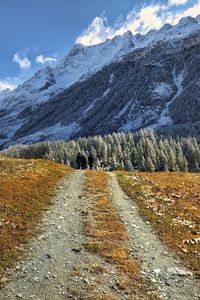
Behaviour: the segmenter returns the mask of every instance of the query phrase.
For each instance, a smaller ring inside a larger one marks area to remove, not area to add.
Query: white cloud
[[[105,17],[96,17],[85,31],[84,30],[82,34],[77,40],[77,42],[86,45],[97,44],[101,42],[107,38],[112,35],[112,29],[107,25],[107,21]]]
[[[158,16],[158,13],[163,10],[161,9],[164,7],[157,5],[148,6],[144,8],[142,8],[138,14],[138,16],[137,18],[139,22],[139,25],[142,26],[142,31],[144,31],[145,32],[150,30],[151,29],[157,29],[161,27],[163,22],[162,23],[162,18]],[[135,21],[131,20],[131,24],[132,23]]]
[[[188,0],[169,0],[167,5],[161,4],[152,4],[144,6],[137,11],[134,9],[130,11],[123,23],[120,18],[120,26],[116,24],[119,22],[115,22],[114,26],[109,26],[106,17],[96,17],[92,22],[87,29],[83,31],[76,41],[78,43],[86,45],[92,45],[97,44],[104,41],[109,38],[112,38],[117,35],[121,35],[129,30],[134,34],[139,33],[143,34],[147,33],[150,29],[159,29],[166,23],[176,24],[182,17],[189,16],[196,17],[200,12],[200,0],[195,4],[187,9],[180,6],[178,10],[174,10],[169,6],[184,4],[188,2]]]
[[[189,2],[189,0],[169,0],[168,3],[169,6],[176,6],[183,5]]]
[[[1,91],[8,89],[13,90],[17,87],[15,86],[17,85],[9,83],[4,81],[0,81],[0,91]]]
[[[141,33],[145,33],[151,29],[159,29],[163,24],[163,19],[158,15],[164,11],[167,6],[161,5],[154,5],[152,4],[142,8],[138,11],[133,10],[127,15],[126,19],[120,26],[116,26],[117,22],[113,27],[109,26],[106,17],[96,17],[92,22],[87,29],[83,31],[83,32],[76,42],[86,45],[92,45],[97,44],[104,41],[109,38],[112,38],[117,35],[121,35],[127,31],[130,30],[135,34],[139,32]]]
[[[19,64],[19,67],[22,69],[27,69],[31,67],[31,62],[28,58],[24,56],[24,54],[18,52],[18,53],[15,54],[13,58],[13,61]]]
[[[52,57],[45,57],[42,55],[40,55],[36,57],[36,63],[40,64],[51,63],[55,62],[58,60],[56,58]]]
[[[178,23],[181,18],[185,17],[190,16],[194,18],[200,14],[200,0],[197,3],[190,7],[182,11],[175,14],[173,14],[169,16],[168,17],[166,21],[167,22],[173,24],[173,25]]]

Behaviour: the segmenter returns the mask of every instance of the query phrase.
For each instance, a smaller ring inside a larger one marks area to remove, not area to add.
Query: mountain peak
[[[171,24],[167,23],[165,25],[161,27],[160,32],[164,32],[170,30],[173,26]]]
[[[127,31],[121,36],[123,40],[125,38],[126,39],[127,38],[132,39],[133,37],[133,35],[131,31],[129,30]]]
[[[41,122],[47,106],[52,104],[59,108],[56,115],[52,109],[51,123],[53,124],[62,119],[59,115],[63,114],[63,119],[68,118],[71,123],[70,106],[72,107],[72,116],[78,108],[74,108],[77,97],[80,97],[80,101],[84,99],[80,114],[84,111],[86,117],[102,100],[102,107],[106,106],[108,101],[115,93],[110,93],[115,85],[116,90],[122,86],[120,81],[118,88],[118,77],[127,79],[123,82],[130,85],[129,89],[125,91],[124,97],[120,97],[119,111],[115,119],[119,120],[119,116],[125,118],[130,115],[130,124],[127,123],[126,129],[136,129],[146,124],[141,124],[141,116],[137,115],[133,125],[132,116],[134,112],[133,100],[137,98],[145,103],[149,105],[159,98],[163,104],[177,91],[177,95],[182,92],[181,81],[184,72],[180,70],[175,70],[177,64],[171,65],[171,69],[166,80],[166,74],[160,74],[163,61],[154,64],[154,68],[144,69],[158,59],[160,54],[158,50],[155,57],[153,51],[140,50],[146,55],[149,55],[149,59],[138,56],[134,51],[137,49],[146,48],[152,45],[157,45],[159,49],[166,51],[166,55],[172,55],[172,59],[177,61],[177,57],[173,56],[183,45],[182,41],[186,39],[190,47],[192,42],[187,37],[191,36],[200,30],[200,15],[196,19],[191,17],[182,18],[179,23],[174,26],[166,24],[159,30],[152,30],[144,35],[139,34],[133,35],[131,31],[123,33],[96,45],[88,46],[76,43],[65,57],[54,67],[49,66],[40,70],[30,79],[25,82],[14,91],[6,93],[0,91],[0,99],[2,115],[0,119],[0,126],[2,133],[7,135],[8,125],[10,126],[8,137],[6,142],[13,137],[17,130],[32,117],[33,111],[39,107],[43,107],[45,111],[41,111]],[[146,78],[146,74],[157,67],[158,73],[150,73],[149,89],[144,99],[144,90],[140,91],[141,82]],[[158,116],[156,110],[155,114],[148,108],[143,117],[149,125]],[[129,59],[131,55],[141,61],[141,66],[136,69],[128,67]],[[168,114],[168,106],[160,117],[158,124],[163,124],[170,121]],[[60,92],[67,97],[61,98],[66,103],[65,107],[56,102]],[[93,76],[96,80],[96,86],[99,84],[98,88],[94,88],[93,84],[87,85],[88,80]],[[74,120],[68,128],[73,131],[77,128]],[[78,88],[83,85],[86,92],[86,96],[77,94],[84,91]],[[102,84],[99,83],[102,77],[96,77],[100,73],[104,74]],[[64,130],[61,125],[56,125],[55,130]],[[138,79],[141,78],[134,89],[133,86]],[[112,100],[110,111],[116,101]],[[117,63],[124,59],[126,64]],[[138,90],[138,97],[135,97],[135,90]],[[121,68],[121,73],[117,74],[119,68]],[[125,55],[130,54],[126,61]],[[6,143],[4,138],[0,143]],[[140,113],[143,114],[143,105]],[[75,91],[74,98],[72,96],[73,91]],[[164,41],[161,46],[159,41]],[[127,113],[132,110],[132,115]],[[105,73],[103,68],[107,66]],[[154,89],[153,81],[156,81]],[[123,100],[127,96],[127,102]],[[34,125],[30,123],[31,129]],[[132,77],[129,75],[132,71]],[[175,74],[180,71],[179,75]],[[111,82],[108,78],[112,78]],[[68,107],[68,100],[70,104]]]
[[[74,45],[68,54],[68,56],[73,56],[77,54],[78,52],[83,50],[83,48],[84,50],[86,46],[82,44],[78,43],[75,43]]]
[[[5,94],[3,93],[7,93],[11,91],[9,88],[7,88],[5,89],[0,91],[0,95]]]
[[[182,26],[187,26],[191,25],[196,24],[198,23],[197,19],[190,16],[186,17],[181,18],[178,24]]]

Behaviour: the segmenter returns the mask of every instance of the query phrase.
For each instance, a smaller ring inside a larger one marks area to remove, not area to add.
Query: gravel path
[[[0,291],[0,300],[14,300],[18,299],[27,300],[38,300],[95,299],[97,295],[105,295],[114,292],[116,300],[129,299],[131,298],[115,286],[119,279],[115,267],[96,255],[87,253],[84,248],[84,243],[86,239],[83,232],[84,219],[87,215],[90,203],[90,200],[83,196],[85,184],[85,179],[84,172],[78,171],[63,179],[58,188],[53,204],[45,211],[43,220],[38,226],[40,230],[41,234],[31,240],[27,246],[28,252],[25,260],[19,263],[11,273],[10,280],[7,284],[4,289]],[[136,205],[124,193],[121,189],[114,174],[111,174],[110,191],[113,197],[113,201],[118,209],[122,219],[126,225],[130,238],[130,244],[129,246],[132,250],[132,255],[141,261],[144,276],[148,276],[157,287],[161,294],[166,296],[167,300],[199,300],[197,284],[191,273],[183,268],[177,258],[174,257],[153,232],[149,224],[146,224],[139,215]]]
[[[42,229],[41,235],[32,240],[29,246],[29,252],[26,261],[19,263],[15,270],[13,270],[13,276],[3,291],[0,291],[0,300],[24,299],[28,300],[33,299],[51,300],[62,299],[66,299],[66,291],[69,284],[71,275],[74,267],[82,262],[82,254],[80,248],[83,241],[82,230],[82,225],[80,215],[81,207],[84,207],[84,203],[81,199],[82,188],[84,183],[84,174],[81,172],[76,172],[69,178],[65,178],[61,183],[59,187],[55,198],[55,202],[45,213],[43,221],[40,225]]]
[[[62,180],[56,192],[56,196],[51,206],[44,213],[43,219],[38,227],[40,235],[30,240],[27,246],[27,251],[26,258],[17,264],[16,268],[10,271],[8,277],[10,280],[0,292],[0,300],[14,300],[18,299],[27,300],[62,300],[71,299],[75,300],[94,299],[99,296],[106,297],[107,294],[116,294],[115,299],[123,300],[130,299],[122,290],[118,288],[116,284],[120,279],[114,267],[97,255],[89,253],[85,251],[84,244],[87,240],[83,230],[84,222],[87,217],[91,199],[87,199],[84,195],[85,181],[85,177],[84,172],[76,171],[69,177]]]
[[[150,225],[141,218],[138,211],[137,205],[124,193],[119,185],[115,175],[111,173],[111,179],[109,184],[114,204],[118,209],[122,219],[126,225],[130,240],[130,246],[132,250],[132,255],[137,258],[138,258],[141,263],[143,271],[157,287],[160,293],[168,299],[173,300],[200,300],[200,288],[199,284],[191,272],[185,269],[180,262],[161,241],[153,231]]]

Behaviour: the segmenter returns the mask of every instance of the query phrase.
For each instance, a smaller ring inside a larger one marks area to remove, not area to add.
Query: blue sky
[[[144,33],[153,28],[160,28],[166,21],[174,24],[183,16],[190,15],[195,16],[200,13],[200,0],[165,0],[161,1],[123,0],[0,0],[0,91],[9,86],[11,87],[20,83],[32,76],[37,70],[47,65],[54,65],[67,53],[76,41],[80,42],[86,45],[90,45],[104,41],[107,38],[111,38],[115,35],[130,30],[134,33],[139,32]]]

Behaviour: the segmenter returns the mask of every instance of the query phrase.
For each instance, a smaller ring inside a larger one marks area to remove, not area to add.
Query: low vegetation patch
[[[3,274],[5,269],[12,266],[18,257],[22,254],[23,246],[28,240],[28,238],[36,232],[36,226],[43,210],[50,204],[57,184],[62,177],[71,168],[48,161],[38,160],[26,160],[3,158],[2,156],[0,159],[0,282],[3,281]]]
[[[86,173],[87,178],[86,185],[86,195],[90,200],[89,212],[86,218],[85,225],[85,232],[88,238],[85,244],[86,250],[100,256],[108,262],[115,265],[116,271],[120,276],[120,280],[116,284],[119,289],[124,291],[126,295],[130,295],[132,299],[158,299],[148,283],[140,276],[140,268],[137,261],[130,255],[128,247],[128,237],[125,226],[120,219],[120,217],[116,209],[113,205],[108,191],[108,187],[109,175],[104,172],[98,172],[90,171]],[[107,298],[109,299],[116,299],[115,298]],[[98,299],[104,299],[103,297]]]
[[[189,267],[199,276],[200,274],[200,208],[200,174],[198,173],[190,174],[192,173],[139,173],[117,172],[119,182],[124,192],[137,202],[141,215],[150,222],[159,235],[168,245],[172,249],[183,259],[185,264]]]

